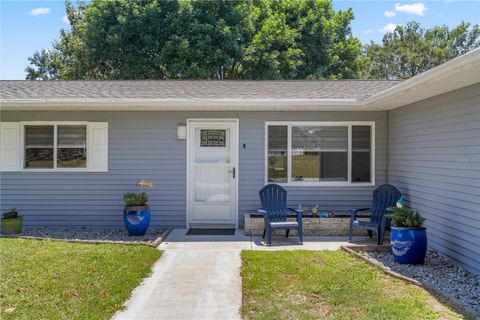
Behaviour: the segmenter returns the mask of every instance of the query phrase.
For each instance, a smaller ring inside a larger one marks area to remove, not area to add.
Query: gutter
[[[210,105],[227,106],[254,106],[277,105],[358,105],[362,103],[356,99],[148,99],[126,98],[89,98],[85,99],[0,99],[0,103],[5,104],[44,104],[59,105],[72,104],[76,105],[89,104],[140,105],[154,105],[171,106],[194,105],[206,106]]]

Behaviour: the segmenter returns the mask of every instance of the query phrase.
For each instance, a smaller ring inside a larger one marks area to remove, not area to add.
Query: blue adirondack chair
[[[296,229],[298,235],[299,243],[303,243],[302,214],[302,210],[295,210],[287,207],[287,190],[276,184],[268,184],[262,188],[259,192],[262,208],[256,211],[263,215],[265,224],[264,235],[264,239],[266,235],[267,244],[271,245],[273,230],[286,230],[286,235],[288,238],[290,229]],[[287,211],[294,212],[296,215],[296,221],[287,221]]]
[[[349,234],[349,242],[351,242],[353,229],[363,229],[368,231],[370,238],[372,238],[372,231],[376,232],[377,236],[377,244],[379,245],[383,244],[384,233],[387,223],[387,219],[385,215],[388,213],[387,208],[396,206],[397,201],[401,198],[401,193],[397,188],[388,184],[384,184],[373,191],[373,203],[371,208],[352,209],[351,214]],[[356,220],[356,214],[362,211],[370,211],[371,213],[370,221],[360,221]]]

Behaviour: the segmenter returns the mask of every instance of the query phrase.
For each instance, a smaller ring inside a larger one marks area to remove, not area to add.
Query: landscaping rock
[[[457,299],[475,312],[480,318],[480,276],[472,274],[458,265],[443,257],[434,251],[428,251],[424,265],[410,265],[397,263],[391,253],[379,252],[372,252],[361,252],[382,263],[388,268],[397,273],[434,287]]]
[[[132,243],[143,243],[152,244],[157,238],[161,236],[165,229],[159,228],[154,228],[150,227],[144,236],[130,236],[124,227],[116,227],[76,226],[60,227],[62,226],[46,226],[44,227],[24,227],[23,232],[16,235],[22,237],[33,237],[66,240],[93,241]]]

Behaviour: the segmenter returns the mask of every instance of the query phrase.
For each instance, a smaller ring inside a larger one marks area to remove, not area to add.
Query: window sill
[[[91,172],[93,171],[90,171],[86,168],[70,168],[66,169],[22,169],[15,172],[24,172],[33,173],[37,172],[50,173],[55,173],[57,172],[62,173],[66,173]]]
[[[376,186],[374,182],[357,183],[343,182],[292,182],[290,183],[275,183],[277,184],[284,187],[371,187]],[[267,182],[267,184],[274,183],[276,182]]]

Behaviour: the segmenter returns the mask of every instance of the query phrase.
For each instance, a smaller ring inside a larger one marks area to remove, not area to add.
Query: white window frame
[[[302,186],[306,187],[317,186],[337,186],[341,187],[348,186],[354,187],[361,186],[375,186],[375,121],[331,121],[327,122],[321,121],[265,121],[264,166],[264,178],[265,184],[274,183],[283,186]],[[309,181],[305,182],[296,181],[292,181],[291,177],[292,167],[292,128],[297,126],[339,126],[348,128],[348,177],[347,181]],[[268,182],[268,127],[271,126],[287,126],[287,182]],[[370,182],[351,182],[352,175],[351,170],[352,166],[352,126],[371,126],[370,135],[370,169],[371,177]]]
[[[85,143],[87,151],[87,160],[89,155],[88,146],[88,121],[24,121],[20,123],[20,159],[21,163],[20,166],[20,171],[31,172],[89,172],[88,161],[85,168],[57,168],[57,126],[62,125],[86,125],[86,139]],[[53,158],[54,168],[25,168],[25,127],[30,125],[43,126],[54,126],[54,133]]]

